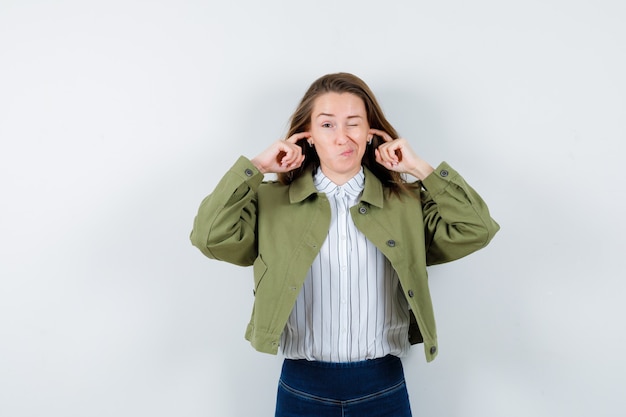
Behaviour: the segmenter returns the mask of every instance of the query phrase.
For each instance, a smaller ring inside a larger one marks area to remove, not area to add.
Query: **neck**
[[[361,168],[360,165],[356,171],[348,173],[344,173],[330,172],[326,169],[320,165],[321,172],[336,185],[341,186],[345,184],[357,175]]]

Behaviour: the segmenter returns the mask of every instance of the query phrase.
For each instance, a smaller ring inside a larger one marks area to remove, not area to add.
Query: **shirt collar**
[[[362,166],[360,170],[357,174],[344,184],[340,186],[334,183],[324,174],[320,168],[318,167],[313,179],[314,184],[318,192],[324,193],[328,195],[332,194],[339,195],[344,193],[353,199],[357,199],[361,194],[364,188],[365,182],[365,176]]]
[[[310,167],[305,172],[293,181],[289,187],[289,197],[292,204],[298,203],[303,201],[311,195],[317,192],[314,182],[313,173]],[[365,167],[361,169],[365,179],[363,193],[360,200],[381,208],[383,207],[383,187],[378,178]]]

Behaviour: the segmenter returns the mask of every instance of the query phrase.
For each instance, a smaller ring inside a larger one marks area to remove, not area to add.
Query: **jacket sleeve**
[[[217,185],[214,191],[203,200],[196,215],[190,237],[192,244],[198,248],[207,257],[243,266],[252,265],[257,256],[256,226],[257,212],[257,203],[256,192],[264,177],[247,158],[241,156],[232,167],[223,177]]]
[[[427,265],[440,264],[458,259],[470,254],[484,247],[488,244],[499,229],[499,225],[491,217],[487,206],[483,200],[452,167],[443,162],[427,177],[422,181],[423,189],[421,195],[424,219],[426,252]]]

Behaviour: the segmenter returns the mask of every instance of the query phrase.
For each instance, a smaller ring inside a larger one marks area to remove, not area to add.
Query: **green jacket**
[[[253,265],[255,300],[251,319],[245,336],[258,351],[276,354],[282,333],[310,267],[327,235],[330,226],[331,212],[326,195],[317,192],[311,175],[303,175],[287,186],[274,182],[263,182],[264,177],[246,157],[240,157],[200,206],[191,234],[192,244],[208,257],[244,266]],[[426,266],[459,259],[487,245],[499,228],[481,197],[445,162],[422,182],[423,189],[415,189],[415,196],[405,195],[399,197],[383,186],[375,176],[365,168],[365,186],[360,202],[350,209],[356,227],[388,258],[397,273],[420,333],[410,335],[412,343],[423,340],[427,362],[433,360],[437,354],[437,339],[434,315],[429,290]]]

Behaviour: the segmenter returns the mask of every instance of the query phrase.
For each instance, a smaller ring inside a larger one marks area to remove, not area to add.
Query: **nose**
[[[337,128],[336,140],[337,144],[343,144],[347,142],[348,141],[348,137],[347,132],[345,127],[341,126]]]

